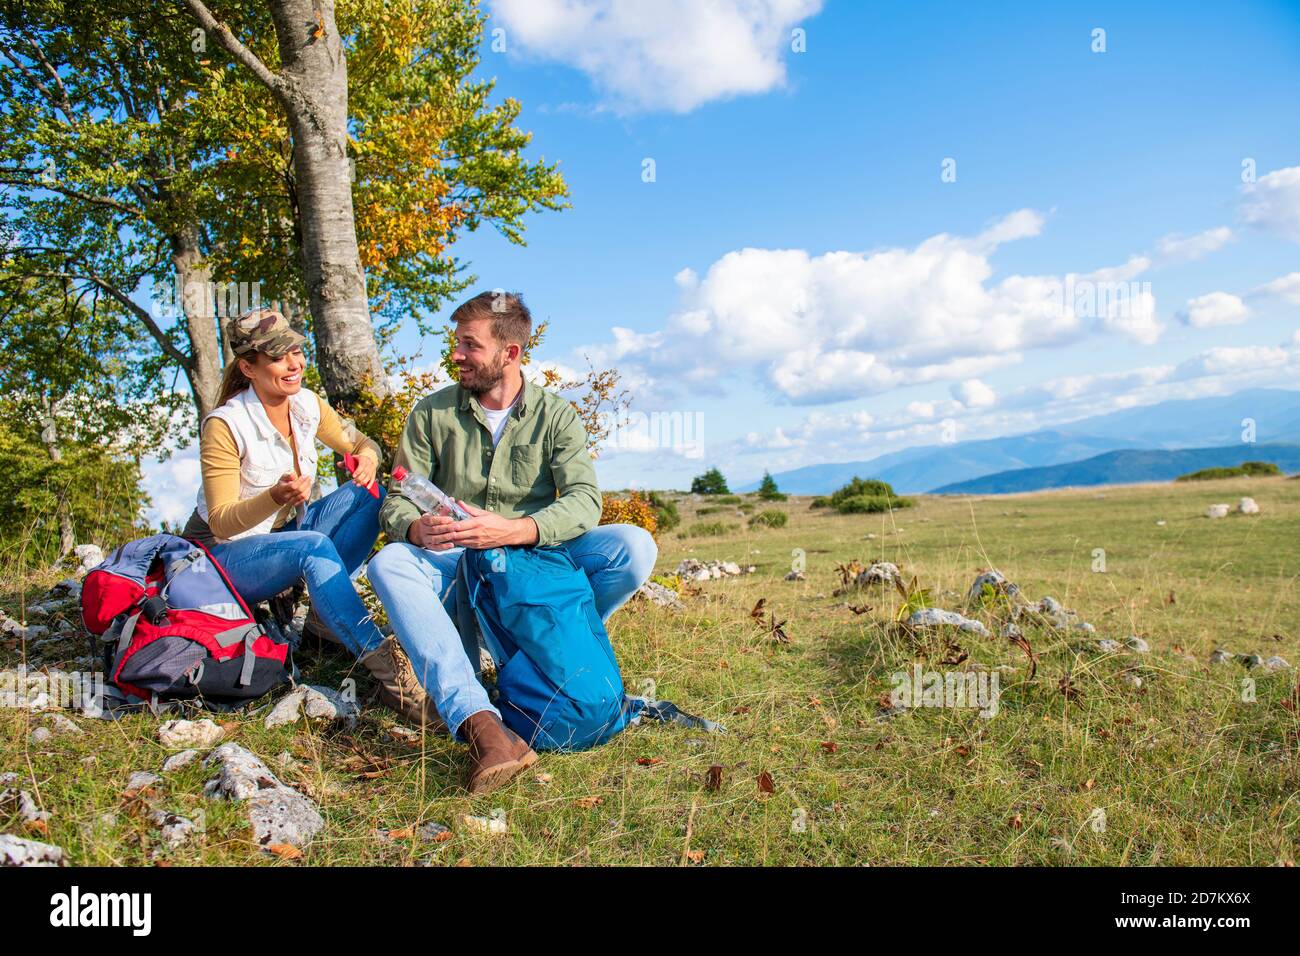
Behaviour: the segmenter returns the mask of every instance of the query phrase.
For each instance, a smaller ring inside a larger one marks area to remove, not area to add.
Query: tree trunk
[[[293,140],[293,159],[301,228],[304,268],[322,381],[331,403],[347,407],[364,387],[382,395],[388,391],[369,313],[364,276],[357,247],[348,158],[346,152],[347,72],[345,55],[335,21],[333,0],[271,0],[270,5],[281,57],[282,96]]]
[[[185,315],[192,367],[186,370],[193,393],[200,420],[215,407],[220,386],[222,365],[222,348],[217,336],[210,270],[200,251],[197,227],[189,226],[171,238],[172,256],[178,297]]]
[[[46,448],[51,460],[57,464],[62,461],[63,456],[58,444],[57,421],[55,415],[55,406],[46,395],[43,400],[45,413],[42,422],[41,439]],[[77,543],[66,498],[61,495],[57,506],[60,528],[60,549],[56,564],[73,551]]]

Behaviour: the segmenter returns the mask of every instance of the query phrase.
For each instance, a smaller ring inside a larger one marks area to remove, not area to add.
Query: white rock
[[[47,822],[52,816],[50,811],[41,810],[27,791],[12,789],[6,789],[0,792],[0,808],[6,808],[11,807],[17,810],[24,822],[29,824]]]
[[[1097,643],[1099,649],[1106,653],[1114,653],[1119,651],[1121,646],[1117,641],[1109,639],[1100,639]]]
[[[162,773],[166,774],[174,772],[193,762],[199,755],[199,751],[194,749],[188,749],[172,755],[164,762],[161,769]]]
[[[856,586],[863,586],[875,584],[892,585],[897,581],[901,581],[901,573],[898,567],[890,562],[874,562],[867,568],[858,574],[854,582]]]
[[[795,570],[792,570],[784,576],[784,581],[804,581],[805,577],[804,572]]]
[[[53,730],[57,733],[74,736],[84,734],[84,730],[72,720],[64,715],[59,713],[54,713],[49,716],[49,720]]]
[[[104,556],[102,549],[93,544],[82,544],[74,547],[74,553],[79,563],[79,573],[83,575],[104,562]]]
[[[146,771],[137,771],[132,773],[126,784],[125,791],[140,791],[146,789],[159,782],[161,778],[156,774]]]
[[[1154,523],[1159,527],[1163,527],[1168,523],[1164,520],[1158,520]]]
[[[956,627],[963,631],[986,637],[990,636],[987,628],[983,623],[965,617],[957,613],[936,608],[922,608],[913,612],[908,621],[909,625],[915,627],[931,627],[945,625]]]
[[[489,817],[475,816],[467,814],[461,816],[462,825],[469,831],[497,835],[508,833],[508,825],[504,811],[496,811]]]
[[[51,867],[64,865],[64,853],[61,848],[48,844],[25,839],[8,834],[0,834],[0,867]]]
[[[30,742],[35,745],[43,744],[48,741],[53,737],[53,733],[49,728],[43,727],[38,727],[30,733]]]
[[[1147,641],[1135,635],[1131,635],[1126,639],[1126,644],[1129,649],[1137,653],[1145,654],[1150,652],[1150,646]]]
[[[1226,518],[1229,513],[1230,509],[1228,504],[1214,504],[1209,506],[1206,511],[1206,517],[1214,519],[1217,518]]]
[[[1209,663],[1215,665],[1227,663],[1233,659],[1233,654],[1225,649],[1219,648],[1212,653],[1209,659]]]
[[[1271,671],[1275,671],[1292,668],[1290,663],[1280,656],[1275,655],[1268,658],[1263,665],[1266,670]]]
[[[1237,511],[1242,514],[1260,514],[1260,508],[1253,498],[1249,497],[1242,497],[1239,502],[1237,507]]]
[[[224,731],[210,719],[205,718],[199,721],[177,720],[170,720],[161,725],[158,730],[158,739],[167,749],[196,748],[202,749],[215,745],[224,735]]]
[[[985,585],[989,586],[994,592],[1011,596],[1018,594],[1020,589],[1016,584],[1007,580],[1003,574],[995,569],[989,569],[979,573],[968,590],[967,599],[969,603],[978,602],[982,596]]]
[[[220,775],[206,784],[204,792],[211,798],[247,802],[255,840],[264,848],[278,844],[288,844],[298,847],[306,846],[324,826],[324,821],[314,803],[295,790],[283,784],[258,757],[237,744],[227,743],[215,749],[204,762],[207,767],[220,763]]]
[[[656,582],[648,581],[638,589],[637,594],[657,605],[675,610],[684,610],[684,605],[677,593],[670,589]]]
[[[329,721],[344,720],[354,724],[360,712],[355,702],[347,699],[340,693],[327,687],[312,685],[305,685],[299,687],[280,701],[266,718],[264,724],[268,729],[296,722],[303,713],[310,719],[323,719]]]
[[[1127,671],[1123,676],[1126,683],[1135,688],[1141,688],[1143,684],[1142,678],[1136,674]]]
[[[150,818],[153,825],[159,828],[163,843],[170,849],[176,849],[190,842],[203,831],[198,824],[188,818],[164,811],[155,811]]]

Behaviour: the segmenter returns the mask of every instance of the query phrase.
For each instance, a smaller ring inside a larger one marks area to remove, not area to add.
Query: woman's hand
[[[363,488],[368,488],[376,478],[377,464],[368,454],[360,454],[355,457],[356,465],[351,474],[351,481]]]
[[[288,505],[299,505],[307,501],[310,495],[314,481],[314,476],[306,474],[299,476],[286,472],[270,490],[273,500],[282,507]]]

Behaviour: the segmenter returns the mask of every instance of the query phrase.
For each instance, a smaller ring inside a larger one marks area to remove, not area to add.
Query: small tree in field
[[[703,474],[694,478],[692,482],[691,491],[694,494],[717,495],[730,493],[725,478],[716,467],[710,469]]]
[[[765,471],[763,478],[757,493],[760,498],[769,501],[783,501],[787,499],[786,495],[780,492],[775,481],[769,472]]]

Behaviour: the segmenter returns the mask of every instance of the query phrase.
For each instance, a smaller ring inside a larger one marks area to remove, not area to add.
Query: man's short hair
[[[453,324],[476,319],[490,319],[492,332],[495,339],[504,344],[514,343],[520,345],[521,350],[527,347],[531,332],[531,315],[520,294],[495,290],[480,293],[458,306],[450,317]]]

